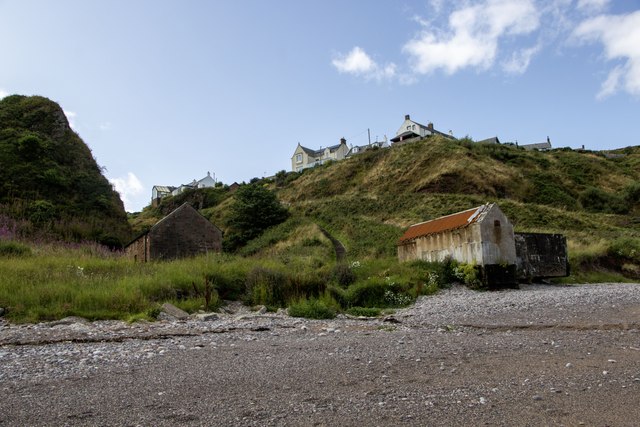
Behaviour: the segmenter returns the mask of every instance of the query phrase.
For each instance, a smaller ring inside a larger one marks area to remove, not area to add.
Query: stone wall
[[[222,233],[219,229],[190,206],[185,204],[180,207],[156,224],[148,233],[149,245],[149,258],[153,260],[182,258],[210,252],[220,252],[222,248]]]
[[[559,234],[527,233],[515,233],[515,238],[517,258],[517,274],[519,279],[526,279],[531,280],[537,278],[565,277],[569,275],[569,262],[567,248],[566,239],[563,235]]]

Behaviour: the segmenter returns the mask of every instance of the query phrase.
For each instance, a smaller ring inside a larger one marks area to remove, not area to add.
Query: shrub
[[[261,267],[256,267],[247,274],[246,283],[246,290],[247,300],[253,305],[280,306],[285,304],[288,294],[288,285],[286,276],[281,272]]]
[[[640,263],[640,239],[636,238],[626,237],[622,237],[612,241],[607,250],[607,254],[617,258],[621,258]]]
[[[579,195],[579,199],[580,203],[584,209],[593,212],[611,213],[618,214],[623,214],[629,212],[629,204],[623,197],[609,193],[599,188],[589,187]]]
[[[480,279],[479,268],[475,263],[468,264],[462,263],[454,268],[454,276],[468,286],[475,288],[481,287],[482,283]]]
[[[229,228],[229,232],[225,237],[224,245],[227,250],[235,251],[236,250],[261,234],[268,228],[281,223],[286,220],[289,214],[287,210],[280,203],[274,193],[256,183],[242,186],[236,191],[234,202],[230,209],[230,216],[227,222]]]
[[[288,312],[290,316],[297,317],[301,317],[313,319],[330,319],[336,317],[336,312],[334,308],[321,299],[313,298],[308,299],[304,298],[292,303],[289,307]]]
[[[341,263],[335,266],[333,273],[334,278],[339,285],[346,287],[352,284],[356,281],[356,276],[349,265]]]
[[[0,257],[14,257],[29,256],[32,252],[30,247],[21,243],[14,241],[10,240],[8,241],[4,240],[0,240]]]

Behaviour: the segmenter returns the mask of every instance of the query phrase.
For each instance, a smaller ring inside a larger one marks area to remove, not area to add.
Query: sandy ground
[[[209,322],[194,321],[128,325],[117,322],[69,322],[33,325],[0,324],[0,425],[320,425],[495,425],[640,426],[640,284],[604,284],[566,287],[524,286],[521,290],[485,293],[456,288],[426,298],[384,320],[338,319],[327,321],[307,321],[280,315],[238,315]]]

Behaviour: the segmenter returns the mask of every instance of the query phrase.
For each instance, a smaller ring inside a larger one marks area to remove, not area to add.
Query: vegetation
[[[55,103],[45,98],[13,95],[0,100],[0,216],[11,222],[11,232],[21,237],[56,239],[71,241],[93,240],[115,247],[121,246],[130,236],[130,229],[121,200],[102,173],[89,148],[70,127],[62,109]]]
[[[86,230],[88,217],[67,217],[77,209],[38,193],[0,193],[4,208],[0,212],[0,304],[13,321],[39,321],[74,315],[90,318],[154,319],[162,302],[171,302],[185,310],[214,309],[227,300],[241,300],[250,305],[265,305],[271,310],[287,306],[291,315],[327,319],[341,312],[359,316],[378,316],[385,310],[410,305],[418,296],[431,294],[455,281],[477,287],[477,267],[450,262],[439,264],[422,262],[398,263],[395,242],[409,225],[490,202],[497,202],[519,231],[564,233],[568,238],[573,282],[639,280],[640,268],[640,147],[629,147],[615,152],[623,157],[563,149],[546,152],[529,152],[515,146],[474,144],[470,140],[454,141],[437,138],[384,150],[370,150],[342,162],[333,162],[299,173],[278,172],[272,180],[255,179],[232,193],[226,186],[188,191],[128,217],[135,232],[143,231],[186,201],[225,230],[225,247],[229,253],[151,264],[136,264],[95,244],[69,245],[36,244],[25,238],[25,230],[46,230],[53,233],[66,217],[65,238],[75,223],[81,231],[74,238],[95,236]],[[45,150],[27,132],[38,134],[40,128],[34,125],[18,138],[3,139],[8,133],[0,130],[0,155],[29,158],[31,150]],[[347,261],[337,262],[333,244],[327,233],[347,249]]]
[[[234,251],[260,235],[270,227],[282,223],[288,216],[288,212],[281,204],[274,193],[257,183],[243,186],[236,191],[227,221],[227,230],[224,243],[227,250]]]

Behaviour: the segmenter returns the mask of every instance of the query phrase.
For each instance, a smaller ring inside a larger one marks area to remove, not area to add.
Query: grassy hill
[[[252,242],[240,251],[245,256],[290,258],[314,252],[318,265],[325,262],[320,254],[330,253],[331,243],[320,231],[319,226],[344,243],[349,261],[395,258],[397,239],[409,225],[491,202],[497,202],[515,225],[517,231],[564,233],[569,240],[570,254],[578,271],[588,269],[622,272],[630,277],[640,277],[639,259],[632,248],[640,248],[640,147],[629,147],[610,153],[558,149],[546,152],[527,151],[517,146],[476,144],[469,140],[453,141],[443,138],[433,138],[387,149],[373,149],[344,161],[327,163],[300,173],[280,171],[273,180],[263,180],[262,184],[274,190],[292,213],[291,219]],[[233,195],[222,194],[208,205],[201,211],[215,223],[224,229]],[[161,210],[148,208],[135,221],[152,223],[163,217]],[[626,248],[627,254],[618,254],[620,246]]]
[[[36,96],[28,97],[15,95],[0,100],[0,228],[6,234],[32,238],[60,239],[70,241],[93,240],[114,246],[118,246],[129,238],[131,233],[122,202],[98,166],[89,148],[70,127],[65,115],[59,105],[45,98]]]
[[[0,240],[0,307],[6,308],[6,316],[15,321],[40,321],[74,315],[90,318],[153,319],[163,302],[169,301],[189,311],[217,308],[227,299],[240,299],[249,305],[263,304],[272,309],[289,306],[290,314],[313,317],[330,317],[341,311],[355,315],[374,315],[411,303],[417,296],[432,293],[455,280],[473,284],[473,267],[450,264],[399,263],[396,258],[396,241],[408,225],[490,202],[497,202],[519,231],[563,232],[568,238],[573,274],[569,283],[640,280],[640,149],[636,146],[615,151],[616,156],[562,149],[548,152],[527,152],[515,146],[485,146],[466,141],[452,141],[435,138],[402,146],[368,151],[345,161],[331,163],[299,173],[281,171],[273,178],[257,182],[274,191],[290,212],[289,218],[241,247],[237,254],[211,254],[190,259],[158,263],[137,263],[96,246],[73,248]],[[189,191],[129,216],[134,231],[141,232],[186,201],[224,230],[228,228],[236,193],[222,187]],[[336,263],[333,238],[337,238],[347,250],[347,263]],[[26,207],[45,196],[36,191],[23,199]],[[204,296],[212,286],[211,301]],[[66,205],[61,202],[58,209],[63,213]]]

